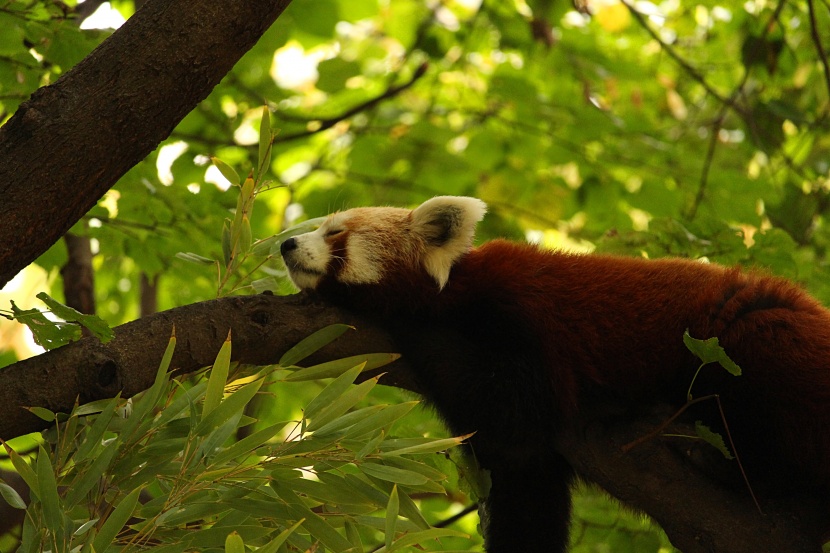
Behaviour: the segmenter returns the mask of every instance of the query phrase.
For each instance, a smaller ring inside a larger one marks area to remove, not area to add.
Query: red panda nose
[[[281,243],[280,247],[280,251],[283,256],[297,248],[297,242],[295,238],[291,237]]]

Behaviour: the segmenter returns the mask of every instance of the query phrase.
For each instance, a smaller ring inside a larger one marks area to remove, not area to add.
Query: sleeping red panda
[[[661,402],[682,406],[699,362],[686,349],[681,338],[686,330],[695,338],[715,337],[744,372],[736,379],[717,369],[695,381],[695,394],[718,393],[750,482],[772,482],[792,490],[800,484],[827,491],[830,485],[830,313],[801,289],[782,279],[683,259],[646,259],[562,253],[500,240],[472,248],[475,226],[485,215],[486,205],[476,198],[435,197],[413,210],[394,208],[357,208],[332,215],[315,231],[286,240],[280,248],[293,282],[302,290],[314,290],[329,301],[377,318],[392,335],[415,373],[427,397],[455,434],[475,433],[468,446],[481,467],[490,470],[491,490],[482,507],[486,548],[489,553],[562,552],[567,548],[573,470],[552,446],[559,424],[599,400],[634,406]]]

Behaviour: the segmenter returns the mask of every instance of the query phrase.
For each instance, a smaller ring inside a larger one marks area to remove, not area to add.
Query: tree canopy
[[[111,2],[128,21],[116,32],[79,28],[97,1],[12,0],[0,7],[0,280],[1,313],[18,320],[0,322],[0,362],[12,371],[25,350],[21,321],[50,326],[28,308],[61,309],[33,297],[40,291],[85,312],[73,298],[87,296],[99,316],[112,327],[152,313],[225,296],[293,292],[273,248],[276,233],[339,208],[367,205],[412,206],[437,194],[477,195],[491,206],[477,237],[540,241],[547,246],[653,257],[671,255],[753,267],[797,280],[826,303],[830,301],[827,255],[828,143],[830,72],[827,55],[830,8],[826,2],[751,0],[742,4],[709,2],[549,1],[296,0],[289,2],[147,2],[137,11],[133,0]],[[288,520],[308,519],[350,485],[376,484],[333,534],[313,522],[281,539],[297,549],[317,541],[333,551],[358,542],[393,547],[378,536],[423,531],[432,551],[470,548],[470,540],[428,529],[471,506],[476,492],[458,484],[456,458],[422,461],[387,456],[359,474],[328,472],[343,459],[327,445],[316,450],[321,488],[297,484],[269,488]],[[669,547],[666,536],[591,490],[577,499],[573,550],[657,551]],[[130,389],[129,396],[157,382],[142,408],[152,410],[182,391],[154,379],[173,319],[181,336],[201,325],[211,346],[193,356],[192,369],[212,364],[225,336],[215,316],[163,319],[141,338],[154,354],[149,381]],[[242,387],[258,399],[233,424],[255,419],[254,435],[284,420],[314,421],[300,414],[329,386],[267,382],[262,390]],[[428,410],[417,410],[380,428],[408,440],[445,435]],[[366,417],[405,401],[397,390],[376,388],[356,405]],[[127,384],[99,371],[95,398],[113,396]],[[50,385],[47,371],[14,389],[28,399]],[[57,478],[77,477],[60,459],[70,446],[51,443]],[[40,498],[48,531],[60,526],[52,507],[72,502]],[[249,545],[274,544],[287,526],[272,535],[249,531],[240,537]],[[386,527],[357,518],[368,505],[385,510]],[[408,484],[390,467],[419,474],[443,485]],[[107,501],[136,502],[130,489],[113,487]],[[33,466],[38,487],[48,472],[45,449]],[[234,492],[217,486],[181,509]],[[266,469],[295,479],[301,466],[273,465]],[[182,542],[184,547],[229,545],[206,532],[204,542]],[[158,426],[145,431],[173,439],[182,428]],[[270,352],[242,363],[279,363],[281,354]],[[204,520],[209,513],[197,510],[168,527]],[[468,515],[453,527],[474,535],[476,522]],[[257,343],[239,335],[238,350],[257,351]],[[1,467],[27,475],[12,455]],[[262,305],[218,303],[232,305],[261,314]],[[86,281],[70,268],[89,266]],[[0,549],[20,537],[11,529]],[[398,512],[413,528],[394,525]],[[101,520],[96,537],[113,529]],[[434,476],[441,471],[454,475],[447,482]],[[422,525],[413,500],[417,500],[427,525]],[[139,444],[120,434],[123,447]],[[385,441],[378,451],[398,451]],[[76,459],[91,462],[92,449]]]

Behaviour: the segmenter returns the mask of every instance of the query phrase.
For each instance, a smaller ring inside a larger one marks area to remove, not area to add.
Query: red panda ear
[[[412,212],[413,231],[422,237],[426,246],[426,252],[422,263],[427,272],[435,278],[440,288],[444,287],[449,277],[450,270],[454,262],[471,248],[476,225],[483,217],[486,212],[486,204],[481,200],[469,197],[439,196],[426,201]]]

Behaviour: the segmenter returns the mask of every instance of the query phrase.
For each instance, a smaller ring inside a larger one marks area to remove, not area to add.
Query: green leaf
[[[212,259],[190,252],[179,252],[175,254],[177,258],[193,263],[205,265],[212,265],[217,262]]]
[[[730,359],[723,348],[719,345],[718,338],[715,337],[704,340],[695,339],[690,336],[687,330],[683,337],[684,343],[688,349],[698,357],[705,364],[717,362],[733,376],[741,376],[741,368]]]
[[[734,458],[724,441],[723,437],[718,433],[714,432],[707,426],[700,421],[695,421],[695,430],[699,437],[717,449],[726,459],[733,460]]]
[[[347,431],[344,437],[349,438],[355,438],[375,431],[379,429],[387,427],[410,412],[420,401],[411,401],[387,406],[380,412],[373,414],[358,422]]]
[[[210,430],[219,426],[231,419],[234,415],[241,414],[245,407],[258,391],[265,380],[258,379],[247,384],[227,397],[214,409],[206,416],[203,415],[202,419],[193,432],[196,435],[202,435],[207,434]]]
[[[303,518],[288,528],[284,530],[275,538],[273,540],[257,550],[257,553],[276,553],[291,534],[304,523],[305,519]]]
[[[233,185],[237,186],[241,185],[241,180],[238,174],[231,166],[219,159],[215,157],[211,157],[211,160],[214,165],[227,180]]]
[[[15,319],[29,327],[36,343],[46,349],[51,350],[71,342],[79,340],[81,336],[81,329],[77,325],[71,324],[59,324],[46,318],[44,314],[36,309],[23,310],[17,307],[13,300],[11,302],[12,312]]]
[[[56,417],[55,413],[47,409],[39,407],[28,407],[25,409],[47,422],[53,422]]]
[[[280,422],[256,432],[236,442],[216,455],[211,462],[212,465],[220,465],[226,462],[253,451],[264,444],[275,436],[278,432],[284,428],[287,422]]]
[[[399,501],[397,485],[394,485],[387,504],[385,523],[385,544],[387,549],[390,549],[394,538],[399,509]]]
[[[355,405],[369,393],[377,383],[377,377],[363,382],[349,389],[325,407],[314,417],[309,422],[306,427],[306,431],[313,431],[326,425],[345,413]]]
[[[231,334],[229,330],[228,336],[221,347],[218,353],[210,373],[205,394],[204,403],[201,419],[203,422],[212,410],[219,406],[222,399],[229,372],[231,349]]]
[[[87,328],[91,332],[103,343],[107,343],[114,337],[114,333],[107,323],[102,319],[95,315],[84,314],[55,300],[43,291],[35,296],[45,303],[53,314],[68,322],[76,322]]]
[[[17,491],[6,483],[0,482],[0,495],[13,508],[25,510],[27,507],[24,501]]]
[[[450,537],[469,538],[469,535],[463,533],[458,531],[444,528],[433,528],[421,531],[409,533],[396,540],[392,548],[388,549],[390,553],[413,545],[446,537]]]
[[[371,462],[366,462],[359,465],[361,471],[370,476],[386,481],[404,485],[416,486],[425,484],[429,481],[428,478],[421,474],[407,470]]]
[[[279,361],[279,365],[285,367],[294,365],[339,337],[348,330],[354,330],[354,327],[343,324],[333,324],[317,331],[302,340],[284,354]]]
[[[225,553],[244,553],[246,552],[244,541],[236,531],[229,533],[225,541]]]
[[[73,456],[73,460],[75,464],[83,462],[100,443],[105,431],[116,412],[116,407],[121,400],[120,392],[113,398],[108,400],[101,410],[100,414],[96,416],[93,424],[89,426],[83,441],[78,448]],[[73,412],[77,415],[86,406],[82,406]]]
[[[333,378],[339,376],[348,370],[358,365],[366,363],[363,370],[372,370],[386,365],[395,361],[400,358],[400,354],[392,353],[377,353],[352,356],[331,361],[298,370],[287,376],[284,380],[290,382],[314,380],[325,378]]]
[[[257,180],[260,181],[270,166],[272,146],[274,137],[271,130],[270,117],[270,112],[268,106],[263,106],[260,128],[258,154],[258,163]]]
[[[347,371],[333,381],[327,386],[313,399],[309,402],[304,411],[305,419],[313,419],[324,409],[349,389],[362,370],[362,365],[359,365]]]
[[[5,450],[9,456],[16,471],[23,479],[33,494],[39,498],[40,496],[40,490],[38,478],[35,472],[27,461],[23,458],[5,442],[2,442]]]
[[[440,452],[462,444],[467,439],[473,435],[468,433],[468,435],[452,438],[438,439],[428,442],[405,447],[390,451],[383,452],[381,456],[388,457],[394,457],[403,455],[420,454],[427,454]]]
[[[39,496],[43,509],[43,518],[47,528],[54,534],[60,534],[63,529],[63,511],[58,493],[56,480],[54,471],[48,454],[44,448],[40,445],[37,457],[36,466],[36,470],[40,494]]]
[[[135,510],[142,488],[138,487],[132,491],[117,504],[115,508],[103,524],[94,539],[92,545],[95,551],[103,551],[114,542],[119,532],[123,529]]]
[[[119,448],[120,441],[117,440],[110,443],[97,455],[92,463],[82,471],[78,471],[76,476],[68,490],[65,497],[65,504],[70,508],[78,504],[94,487],[100,483]]]

